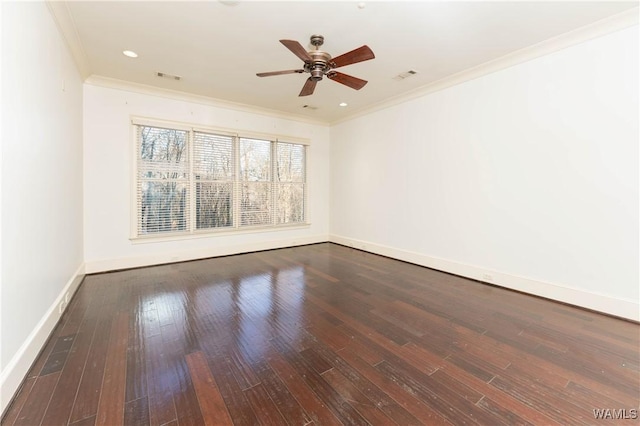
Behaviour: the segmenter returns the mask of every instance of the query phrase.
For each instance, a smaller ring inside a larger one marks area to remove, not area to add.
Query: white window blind
[[[194,132],[193,176],[195,187],[196,230],[206,229],[232,227],[234,226],[234,195],[235,167],[233,137],[200,132]]]
[[[275,144],[276,148],[276,166],[275,193],[276,207],[275,211],[277,224],[299,223],[304,221],[305,217],[306,192],[305,183],[306,178],[305,173],[305,153],[306,149],[303,145],[279,142]]]
[[[172,129],[145,123],[136,124],[136,237],[163,236],[174,234],[204,233],[253,227],[270,227],[306,222],[306,145],[273,141],[252,137],[241,137],[199,129],[184,130],[185,126]]]
[[[137,189],[138,235],[143,235],[189,231],[189,202],[190,198],[188,141],[187,132],[179,130],[144,126],[138,126]]]
[[[266,140],[240,138],[240,169],[241,191],[241,203],[240,208],[241,219],[240,226],[268,225],[272,223],[272,213],[271,152],[271,142]]]

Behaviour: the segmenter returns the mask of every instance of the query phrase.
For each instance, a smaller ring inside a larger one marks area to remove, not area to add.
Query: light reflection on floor
[[[276,329],[287,327],[289,338],[296,340],[305,320],[303,316],[304,294],[307,278],[303,266],[294,266],[284,269],[258,273],[231,280],[222,278],[211,281],[205,286],[186,286],[182,291],[165,291],[159,290],[141,297],[138,303],[138,308],[140,315],[141,336],[173,332],[175,338],[189,344],[195,351],[203,344],[212,343],[199,341],[203,339],[214,339],[222,346],[224,340],[233,338],[244,351],[243,355],[253,362],[264,359],[269,337],[277,334]],[[210,321],[219,325],[212,334],[194,335],[194,330],[211,330]],[[162,329],[167,326],[176,327],[172,330]]]

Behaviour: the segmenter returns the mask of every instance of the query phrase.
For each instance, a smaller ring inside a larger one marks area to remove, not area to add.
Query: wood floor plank
[[[142,397],[137,399],[129,401],[125,403],[124,414],[124,425],[146,426],[150,424],[148,398],[146,397]]]
[[[73,325],[73,330],[77,333],[61,341],[52,351],[60,350],[68,352],[67,358],[51,400],[44,417],[42,423],[46,425],[67,425],[76,397],[76,393],[85,370],[91,346],[99,318],[99,305],[103,299],[97,296],[89,302],[82,322]]]
[[[352,383],[336,369],[326,371],[322,377],[352,406],[372,425],[378,425],[389,424],[394,421],[387,416],[377,406],[375,402],[370,400]]]
[[[39,377],[34,384],[28,397],[13,424],[17,426],[28,426],[39,425],[45,413],[60,375],[61,373],[57,372],[48,375]]]
[[[560,426],[560,424],[549,417],[542,411],[538,411],[489,384],[497,376],[494,376],[488,381],[478,377],[476,373],[460,366],[454,362],[452,358],[447,358],[443,367],[443,371],[460,382],[484,395],[483,402],[486,398],[492,400],[484,405],[477,403],[480,406],[496,415],[503,417],[503,420],[509,423],[509,417],[504,416],[505,412],[512,413],[513,417],[521,419],[525,422],[529,422],[537,425],[541,424],[549,426]]]
[[[528,383],[524,381],[515,382],[501,377],[496,377],[491,381],[491,385],[516,399],[522,403],[549,417],[561,424],[566,425],[579,425],[588,424],[592,419],[592,413],[579,409],[572,404],[562,405],[562,409],[557,405],[558,400],[551,395],[546,394],[547,389],[540,385]]]
[[[169,384],[173,397],[178,423],[182,425],[198,425],[203,423],[201,412],[189,370],[184,356],[186,351],[190,349],[182,345],[179,338],[175,333],[178,333],[175,322],[162,327],[162,334],[168,368],[170,371],[168,374]]]
[[[59,337],[51,352],[41,370],[40,376],[42,376],[61,371],[65,364],[69,353],[69,349],[75,339],[75,335],[64,336]]]
[[[64,312],[57,325],[47,340],[44,346],[41,350],[37,358],[27,374],[27,377],[35,377],[40,375],[43,367],[56,344],[59,337],[65,335],[74,334],[73,332],[69,333],[65,333],[65,326],[71,317],[81,317],[88,307],[87,297],[85,297],[84,303],[80,300],[83,298],[78,295],[86,294],[87,290],[81,286],[72,300],[68,309]],[[92,294],[91,298],[99,296],[96,294]]]
[[[269,366],[275,371],[286,386],[315,424],[320,425],[331,425],[333,426],[341,424],[333,413],[329,411],[312,389],[306,385],[302,378],[289,362],[282,357],[277,351],[274,350],[268,353],[267,358]]]
[[[189,368],[201,410],[204,424],[207,425],[231,425],[233,424],[217,385],[209,369],[207,361],[203,352],[199,351],[190,354],[185,357]]]
[[[247,389],[255,386],[261,382],[251,367],[249,363],[238,348],[234,346],[229,347],[226,353],[231,365],[232,370],[237,381],[241,389]]]
[[[76,395],[68,422],[73,423],[96,415],[102,390],[106,357],[111,337],[112,323],[112,314],[115,308],[115,299],[116,293],[114,292],[95,299],[101,307],[95,309],[98,311],[96,326],[89,350],[80,382],[76,391]],[[90,285],[92,280],[88,279]]]
[[[124,419],[125,394],[126,390],[126,351],[128,342],[129,320],[129,315],[126,311],[118,315],[114,320],[112,327],[105,365],[105,370],[100,399],[96,416],[96,425],[113,425],[123,423]]]
[[[291,423],[287,422],[269,396],[262,384],[259,384],[255,386],[244,390],[244,392],[256,415],[261,425],[270,426],[278,426]]]
[[[255,366],[256,371],[261,381],[261,383],[268,396],[273,402],[278,409],[289,424],[294,425],[306,424],[312,421],[302,407],[297,401],[280,378],[266,362],[261,362]]]
[[[495,416],[499,418],[506,424],[512,425],[531,426],[536,425],[520,417],[512,411],[499,405],[489,398],[483,397],[477,404],[478,406],[491,413]]]
[[[572,353],[564,354],[552,350],[548,348],[538,347],[535,352],[536,356],[586,377],[590,379],[606,386],[613,387],[623,392],[632,397],[637,396],[640,383],[638,376],[627,372],[616,371],[616,367],[610,363],[606,363],[599,359],[589,358],[577,356]]]
[[[312,334],[337,351],[347,346],[351,343],[351,339],[347,336],[339,329],[335,326],[331,325],[323,326],[317,324],[313,326],[308,328],[311,334]]]
[[[420,422],[407,411],[399,405],[382,390],[351,366],[340,356],[342,352],[335,353],[328,346],[324,346],[319,342],[313,345],[314,350],[339,372],[352,384],[347,386],[358,389],[363,395],[392,420],[398,424],[417,424]],[[327,373],[331,371],[327,369]]]
[[[395,365],[383,360],[376,368],[394,381],[401,383],[409,392],[420,397],[420,399],[454,424],[471,424],[475,423],[486,424],[502,424],[502,419],[476,406],[473,401],[468,401],[465,396],[457,392],[457,388],[452,389],[424,375],[407,365]]]
[[[334,367],[324,359],[316,352],[312,348],[308,348],[298,353],[300,356],[306,360],[307,365],[311,366],[317,373],[322,374]]]
[[[326,405],[341,422],[349,424],[360,425],[365,425],[369,423],[323,379],[320,374],[316,372],[307,360],[290,348],[282,338],[277,337],[272,340],[274,347],[293,367],[322,402]]]
[[[428,406],[416,395],[410,392],[399,383],[370,365],[355,353],[349,349],[340,350],[340,356],[344,359],[365,378],[373,383],[385,392],[391,398],[395,401],[423,424],[434,425],[449,425],[453,424],[445,419],[442,415],[432,408]]]
[[[238,384],[229,367],[230,361],[226,359],[226,363],[221,363],[220,367],[212,371],[214,377],[229,413],[235,425],[255,425],[259,422],[246,396],[241,388]]]
[[[17,418],[21,410],[28,398],[37,378],[35,377],[27,377],[21,386],[17,394],[16,398],[12,401],[10,405],[7,409],[2,419],[2,425],[13,425]]]
[[[173,394],[171,384],[171,372],[167,364],[163,349],[162,335],[156,334],[147,338],[146,349],[146,370],[150,417],[150,424],[155,426],[163,425],[169,423],[177,418]],[[156,310],[150,311],[150,313],[156,314]]]
[[[69,420],[72,423],[96,415],[102,389],[106,357],[111,329],[112,324],[110,320],[106,320],[98,326],[92,345],[91,345],[81,380],[78,388],[76,397]]]
[[[95,415],[77,421],[69,424],[71,426],[94,426],[96,421],[96,417]]]
[[[127,365],[126,388],[126,394],[125,399],[127,402],[146,397],[148,395],[147,386],[147,381],[145,376],[146,366],[144,328],[144,311],[134,306],[131,313],[129,328],[129,339],[127,349]],[[135,293],[131,296],[138,300],[140,296]]]

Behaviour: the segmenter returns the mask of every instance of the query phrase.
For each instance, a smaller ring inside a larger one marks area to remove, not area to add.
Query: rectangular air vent
[[[173,80],[177,80],[177,81],[181,80],[181,77],[179,76],[173,75],[166,73],[160,72],[156,72],[156,76]]]
[[[409,77],[411,77],[417,74],[418,72],[415,70],[412,69],[405,72],[401,73],[394,77],[392,78],[395,80],[403,80]]]

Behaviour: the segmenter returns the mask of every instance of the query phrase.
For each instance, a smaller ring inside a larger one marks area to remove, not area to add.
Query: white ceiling
[[[258,1],[151,2],[129,1],[88,2],[75,1],[66,3],[72,20],[62,29],[68,36],[74,31],[80,41],[88,73],[131,82],[166,88],[307,117],[321,122],[332,122],[377,103],[510,53],[634,7],[638,2],[476,2],[369,1],[360,9],[357,2],[296,1],[280,2]],[[278,39],[294,39],[307,48],[311,34],[321,34],[326,38],[322,49],[336,56],[366,44],[375,52],[376,59],[344,67],[339,71],[370,81],[362,90],[356,91],[326,78],[318,84],[313,96],[297,97],[308,75],[296,74],[259,78],[254,74],[261,72],[301,68],[302,62],[280,43]],[[393,77],[412,68],[419,74],[398,82]],[[156,71],[182,76],[181,82],[155,76]],[[136,59],[127,58],[122,53],[126,48],[140,54]],[[348,107],[338,107],[339,102],[348,102]],[[303,108],[304,104],[318,109]]]

